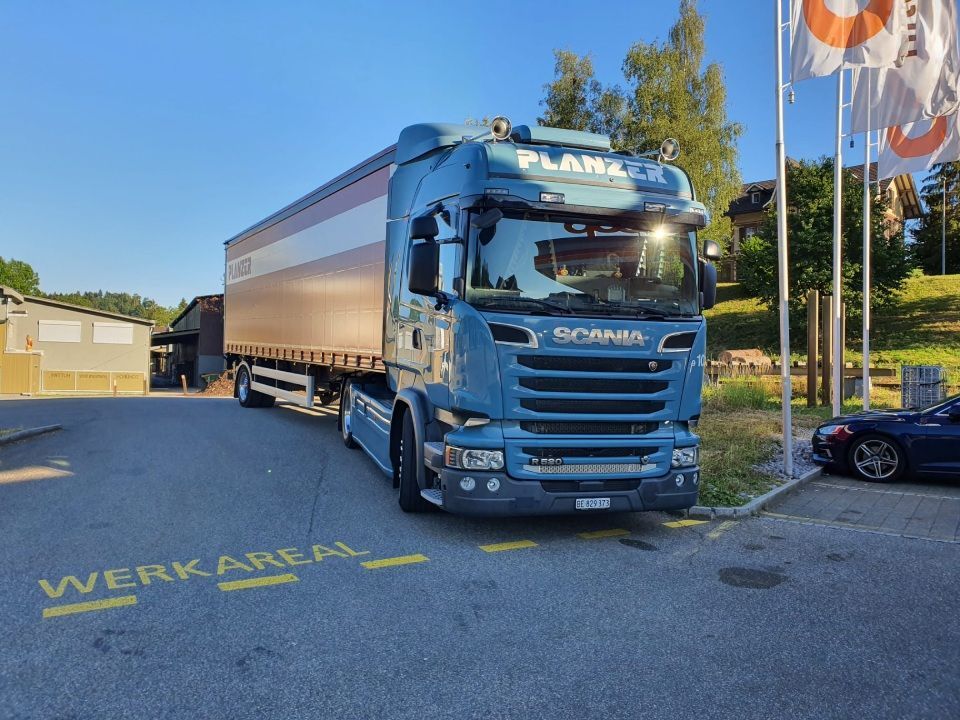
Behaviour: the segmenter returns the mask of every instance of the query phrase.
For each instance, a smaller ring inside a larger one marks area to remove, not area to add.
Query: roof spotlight
[[[667,138],[662,142],[660,149],[660,156],[661,160],[671,161],[676,160],[680,153],[680,146],[678,141],[673,138]]]
[[[510,120],[503,116],[496,116],[491,123],[491,133],[495,140],[502,141],[510,137],[512,130],[512,124]]]

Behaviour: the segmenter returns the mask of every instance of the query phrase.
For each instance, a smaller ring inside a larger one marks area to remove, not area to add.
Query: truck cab
[[[714,303],[717,274],[708,260],[699,257],[696,232],[706,224],[706,213],[684,171],[654,158],[613,153],[607,136],[534,126],[506,127],[478,138],[476,127],[422,123],[406,128],[399,137],[388,194],[385,253],[382,373],[354,374],[343,379],[339,428],[347,446],[362,446],[399,489],[402,509],[419,512],[434,506],[468,515],[522,515],[685,508],[695,505],[700,477],[698,435],[706,329],[701,311]],[[717,245],[706,242],[703,254],[716,259]]]

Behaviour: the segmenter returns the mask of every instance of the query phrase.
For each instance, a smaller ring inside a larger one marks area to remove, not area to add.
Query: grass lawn
[[[908,279],[896,303],[875,310],[871,348],[871,364],[897,366],[901,364],[941,365],[951,370],[951,375],[960,375],[960,275],[930,276],[915,274]],[[724,349],[760,348],[772,357],[779,355],[778,316],[761,305],[756,299],[745,297],[740,284],[721,284],[718,293],[719,304],[705,314],[708,321],[708,357],[715,358]],[[851,320],[847,326],[849,341],[846,360],[857,364],[862,364],[859,335],[859,321]],[[793,359],[804,359],[805,328],[796,326],[792,331]]]

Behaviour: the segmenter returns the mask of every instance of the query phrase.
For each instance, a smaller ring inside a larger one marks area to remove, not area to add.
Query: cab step
[[[421,491],[421,496],[429,502],[439,507],[443,507],[443,492],[439,489],[426,489]]]

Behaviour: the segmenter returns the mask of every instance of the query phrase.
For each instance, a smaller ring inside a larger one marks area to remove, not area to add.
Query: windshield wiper
[[[678,313],[669,313],[659,308],[648,306],[635,306],[616,303],[608,303],[605,309],[619,311],[640,318],[652,317],[663,318],[678,317]]]
[[[525,297],[505,296],[503,297],[493,298],[480,304],[484,307],[495,309],[496,305],[515,303],[530,303],[556,311],[562,314],[572,314],[572,310],[565,306],[541,299]]]

